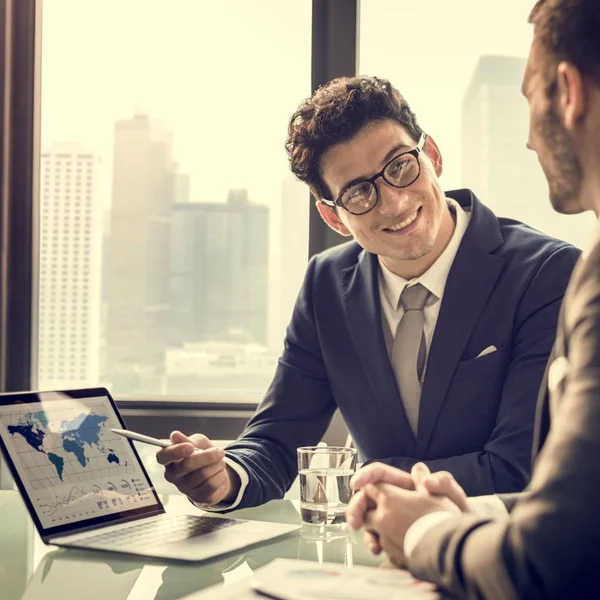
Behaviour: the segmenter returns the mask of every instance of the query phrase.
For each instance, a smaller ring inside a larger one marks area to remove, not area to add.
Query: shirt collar
[[[429,303],[442,298],[449,273],[455,257],[469,222],[470,215],[457,202],[450,198],[446,198],[450,209],[456,216],[456,222],[453,234],[450,241],[442,253],[431,267],[419,277],[408,280],[390,271],[383,263],[380,256],[378,259],[380,268],[379,273],[380,286],[385,297],[392,307],[397,308],[400,297],[405,287],[419,283],[429,290],[435,297],[431,299]]]

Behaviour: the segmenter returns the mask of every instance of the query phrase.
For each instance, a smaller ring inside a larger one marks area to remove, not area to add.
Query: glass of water
[[[356,469],[357,459],[357,452],[356,448],[342,447],[315,446],[297,448],[300,489],[300,497],[301,517],[304,522],[319,525],[340,524],[345,522],[345,510],[352,495],[350,480]]]

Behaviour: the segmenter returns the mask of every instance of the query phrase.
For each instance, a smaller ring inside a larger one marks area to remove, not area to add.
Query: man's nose
[[[531,122],[528,131],[528,136],[526,142],[526,147],[530,150],[534,150],[534,145],[532,139],[532,129]]]
[[[378,191],[380,198],[379,205],[379,209],[382,214],[398,214],[399,208],[408,206],[409,194],[407,188],[396,188],[390,185],[382,179],[377,182]]]

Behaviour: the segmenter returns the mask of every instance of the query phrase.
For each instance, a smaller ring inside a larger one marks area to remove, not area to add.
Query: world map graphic
[[[72,419],[49,422],[48,416],[45,411],[24,413],[17,423],[7,427],[8,433],[13,436],[21,436],[32,449],[45,455],[55,470],[60,480],[64,481],[63,477],[66,463],[70,458],[75,457],[77,462],[83,469],[87,468],[90,462],[89,452],[95,450],[94,455],[100,454],[109,464],[113,463],[118,465],[122,462],[113,449],[105,446],[101,440],[103,429],[108,419],[105,415],[90,413],[82,413]]]

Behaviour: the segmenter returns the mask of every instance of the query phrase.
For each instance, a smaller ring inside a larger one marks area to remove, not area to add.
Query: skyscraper
[[[40,235],[39,372],[39,388],[50,389],[93,385],[98,383],[99,352],[102,210],[98,195],[99,158],[77,144],[61,143],[41,153],[41,180],[40,184],[41,210]]]
[[[165,355],[169,310],[168,297],[170,242],[173,184],[172,134],[159,123],[139,113],[132,119],[121,120],[115,123],[112,196],[107,277],[107,340],[106,355],[107,377],[118,393],[160,393],[165,364]]]
[[[522,221],[544,232],[569,241],[583,247],[592,228],[591,215],[580,215],[566,219],[551,209],[548,197],[548,185],[534,153],[526,148],[529,124],[527,103],[520,92],[526,62],[524,58],[501,56],[482,56],[479,60],[464,98],[462,116],[462,166],[463,186],[471,188],[498,216],[509,217]]]
[[[172,344],[216,340],[266,344],[267,330],[268,258],[268,226],[269,212],[266,206],[254,204],[249,201],[247,190],[230,190],[226,203],[195,203],[175,205],[172,223],[171,283],[172,326],[170,332]]]

